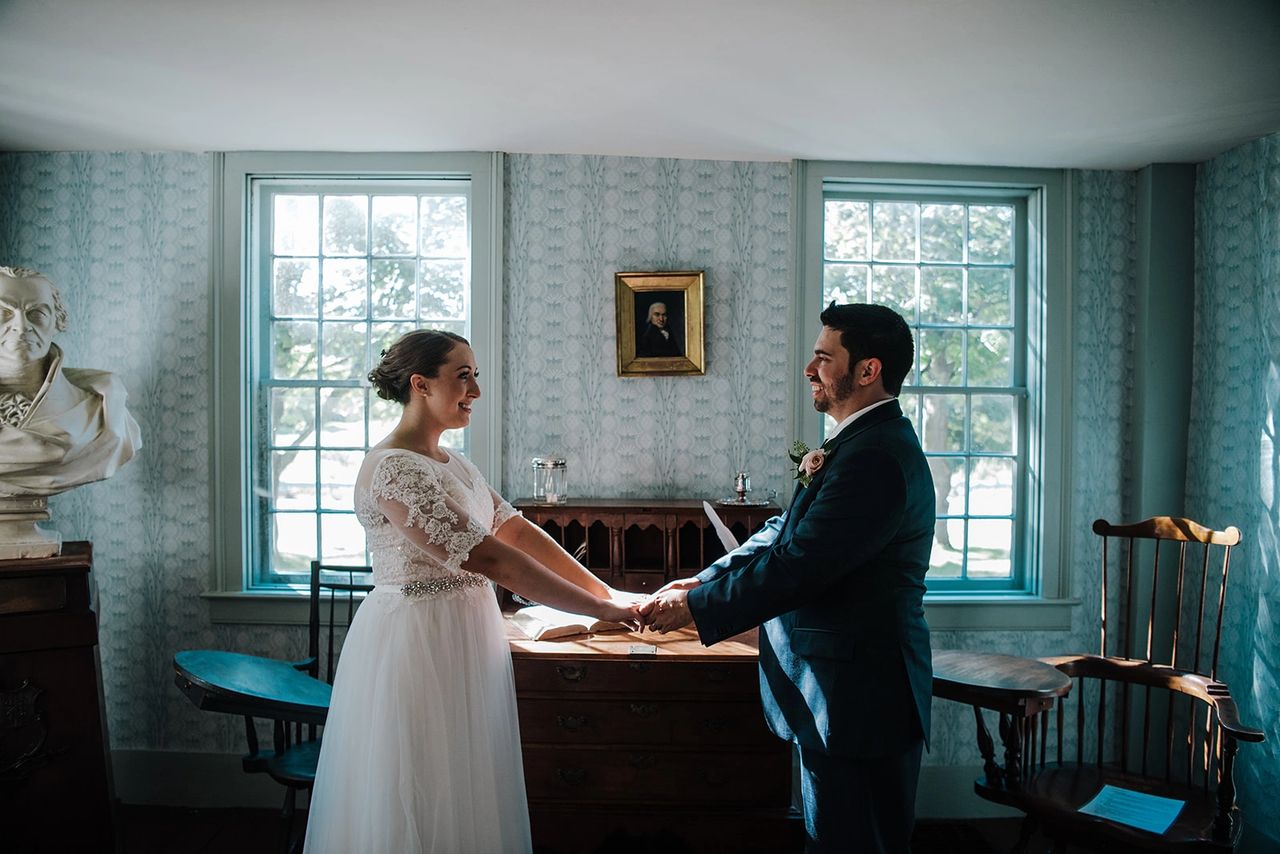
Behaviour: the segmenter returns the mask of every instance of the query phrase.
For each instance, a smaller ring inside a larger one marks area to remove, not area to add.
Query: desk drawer
[[[771,752],[701,752],[656,750],[632,747],[616,748],[564,747],[525,744],[523,754],[527,792],[530,800],[566,800],[600,802],[677,802],[762,807],[785,807],[790,801],[790,751],[780,742]]]
[[[777,741],[766,726],[759,701],[725,702],[678,702],[654,697],[612,700],[568,697],[564,699],[520,699],[518,705],[522,740],[531,743],[581,744],[686,744],[712,746],[731,745],[768,747]]]
[[[561,695],[576,692],[621,693],[633,696],[674,696],[683,695],[712,696],[723,699],[759,698],[758,666],[753,662],[720,663],[665,661],[614,661],[574,659],[549,660],[518,659],[513,660],[515,685],[518,693],[545,692]]]

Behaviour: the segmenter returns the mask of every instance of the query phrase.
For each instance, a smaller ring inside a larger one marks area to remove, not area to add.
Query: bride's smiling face
[[[479,375],[474,353],[467,344],[457,343],[439,369],[436,377],[423,377],[426,405],[432,418],[449,429],[464,427],[470,423],[473,402],[482,395],[478,382]]]

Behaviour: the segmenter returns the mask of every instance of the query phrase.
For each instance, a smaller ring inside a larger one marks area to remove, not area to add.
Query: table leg
[[[1019,787],[1021,776],[1022,725],[1025,719],[1001,713],[999,724],[1000,735],[1005,748],[1005,766],[1004,771],[1006,787],[1013,789]]]
[[[1002,777],[1000,769],[994,758],[994,743],[986,726],[981,707],[974,705],[973,709],[976,723],[976,732],[979,749],[983,760],[983,765],[986,782],[988,786],[998,787],[1002,785]]]

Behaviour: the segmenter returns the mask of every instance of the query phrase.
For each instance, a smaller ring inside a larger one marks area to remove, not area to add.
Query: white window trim
[[[1029,350],[1045,354],[1038,364],[1027,363],[1027,385],[1032,404],[1028,407],[1030,485],[1027,503],[1029,592],[931,594],[926,596],[926,616],[933,630],[1004,629],[1069,630],[1072,608],[1080,602],[1071,598],[1071,471],[1067,461],[1071,444],[1072,253],[1069,174],[1063,170],[817,161],[796,161],[793,170],[795,285],[793,305],[791,371],[797,377],[808,362],[813,341],[820,330],[818,316],[823,295],[823,192],[826,181],[868,184],[1010,188],[1028,191],[1027,341]],[[820,439],[821,421],[796,383],[791,385],[791,434],[814,446]]]
[[[250,590],[251,568],[248,563],[249,509],[244,501],[248,468],[247,419],[248,312],[257,310],[247,304],[248,271],[249,185],[250,177],[469,177],[471,200],[471,324],[473,348],[486,377],[485,394],[492,404],[478,409],[470,427],[470,459],[491,482],[499,483],[502,470],[502,292],[503,154],[486,152],[410,153],[236,152],[212,155],[211,266],[212,435],[210,444],[212,560],[210,587],[205,595],[213,622],[281,624],[306,624],[307,593],[288,590]]]

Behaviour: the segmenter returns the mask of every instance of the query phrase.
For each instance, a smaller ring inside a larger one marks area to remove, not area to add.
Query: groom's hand
[[[697,577],[687,577],[689,578],[677,579],[669,582],[653,594],[653,596],[659,596],[671,590],[688,590],[700,586],[701,582]]]
[[[647,627],[660,633],[665,633],[682,628],[693,622],[692,616],[687,605],[687,595],[689,587],[674,588],[668,584],[640,608],[640,617]]]

